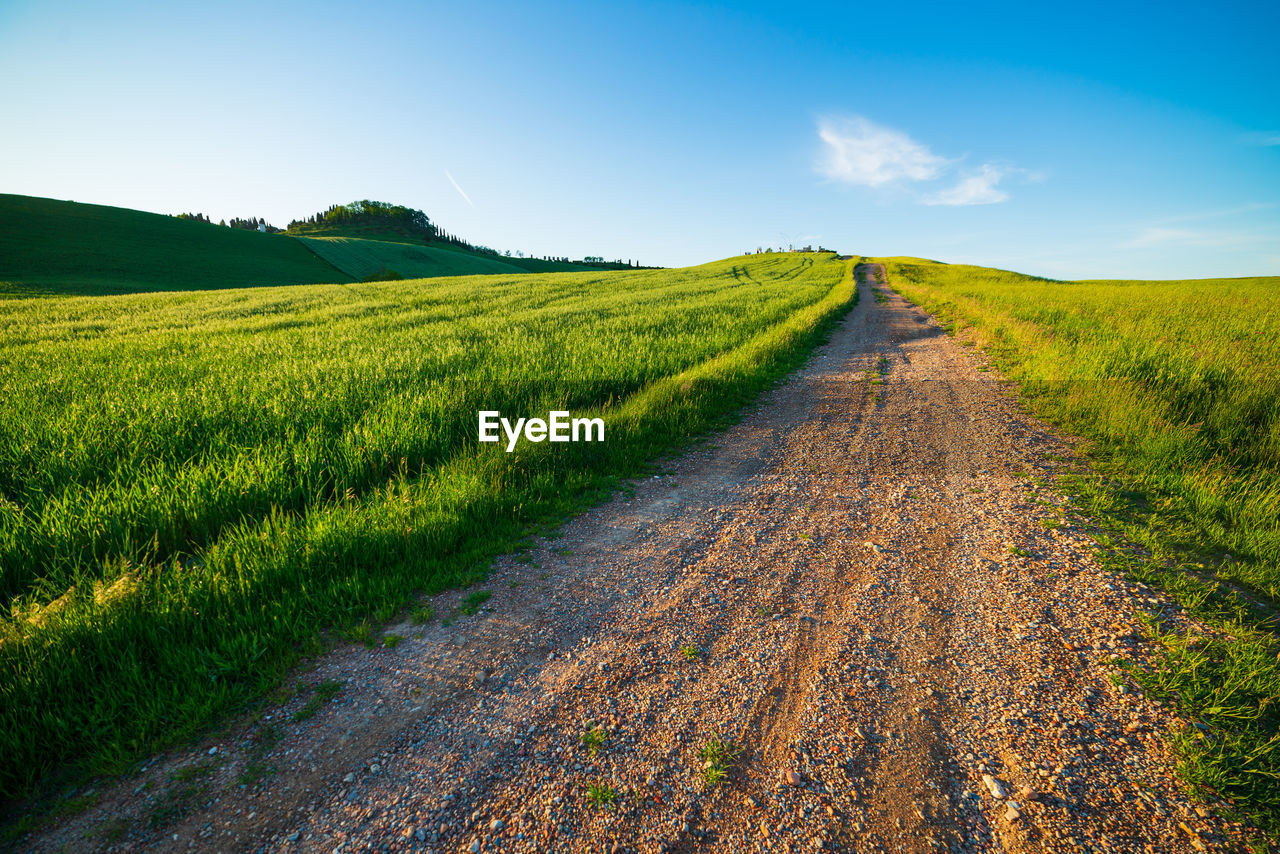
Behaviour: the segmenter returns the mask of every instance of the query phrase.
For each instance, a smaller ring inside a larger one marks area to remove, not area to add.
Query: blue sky
[[[478,243],[539,254],[621,257],[664,266],[698,263],[766,245],[815,242],[850,253],[911,255],[1009,268],[1054,277],[1187,277],[1280,274],[1280,11],[1276,3],[875,4],[499,3],[84,3],[0,0],[0,190],[167,212],[200,210],[214,217],[263,216],[280,225],[335,203],[366,197],[422,208],[440,225]]]

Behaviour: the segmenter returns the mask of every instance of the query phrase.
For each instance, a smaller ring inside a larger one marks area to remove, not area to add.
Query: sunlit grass
[[[155,745],[188,735],[271,687],[298,657],[324,649],[326,628],[372,644],[374,626],[410,603],[415,594],[478,581],[492,555],[516,546],[538,526],[605,495],[624,476],[717,424],[800,361],[854,297],[849,265],[828,254],[741,257],[686,270],[473,277],[356,285],[5,301],[0,307],[0,585],[9,607],[0,621],[0,794],[20,795],[61,765],[79,773],[116,770]],[[514,453],[476,442],[476,412],[484,408],[530,417],[558,408],[606,419],[605,443],[521,445]]]

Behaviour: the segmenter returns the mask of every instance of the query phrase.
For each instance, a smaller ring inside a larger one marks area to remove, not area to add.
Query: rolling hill
[[[0,193],[0,294],[24,295],[55,294],[84,295],[235,288],[249,286],[352,282],[352,277],[323,260],[292,237],[257,233],[123,208]]]
[[[293,233],[267,234],[130,209],[0,193],[0,296],[97,295],[307,284],[337,284],[369,279],[582,271],[621,268],[613,264],[589,265],[532,258],[513,258],[471,250],[445,242],[427,244],[395,232],[351,226],[312,228]]]
[[[297,239],[321,259],[357,280],[394,278],[398,277],[407,279],[476,274],[524,274],[528,271],[497,257],[468,252],[460,249],[352,237],[326,236],[304,237],[300,235]]]

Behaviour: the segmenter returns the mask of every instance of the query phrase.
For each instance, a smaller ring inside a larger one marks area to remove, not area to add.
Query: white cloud
[[[818,170],[829,178],[847,183],[875,187],[901,180],[924,181],[937,178],[948,165],[947,160],[932,153],[927,147],[916,142],[904,133],[878,125],[864,118],[857,117],[841,121],[823,120],[819,125],[819,135],[826,147]]]
[[[924,199],[924,203],[930,205],[957,206],[994,204],[1006,201],[1010,195],[996,186],[1011,170],[990,164],[984,164],[978,173],[962,178],[955,186],[937,193]]]
[[[865,118],[856,116],[848,119],[825,119],[819,122],[818,133],[825,148],[816,168],[823,176],[845,183],[870,187],[899,184],[916,185],[908,192],[918,203],[940,206],[962,206],[994,204],[1007,201],[1011,195],[998,185],[1007,178],[1015,177],[1025,182],[1043,180],[1039,174],[1007,164],[985,163],[975,171],[962,172],[954,186],[939,190],[937,184],[929,185],[946,177],[960,160],[938,155],[903,132],[877,124]]]

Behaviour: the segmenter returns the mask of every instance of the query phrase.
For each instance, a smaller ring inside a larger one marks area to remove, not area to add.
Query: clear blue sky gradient
[[[595,253],[667,266],[697,263],[768,245],[816,242],[848,253],[912,255],[997,266],[1058,278],[1280,275],[1280,5],[1274,3],[913,3],[323,3],[93,3],[0,1],[0,190],[165,212],[202,211],[215,218],[262,215],[278,225],[337,203],[366,197],[419,207],[446,229],[495,248],[576,257]],[[833,148],[818,135],[824,123],[854,156],[888,157],[888,171],[832,167]],[[920,168],[893,168],[905,155]]]

